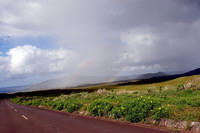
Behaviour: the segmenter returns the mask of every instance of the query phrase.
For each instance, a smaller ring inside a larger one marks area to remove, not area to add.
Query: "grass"
[[[177,120],[196,121],[200,121],[200,91],[198,87],[200,88],[200,75],[195,76],[184,77],[164,82],[151,84],[133,85],[119,86],[114,84],[110,85],[97,85],[93,87],[91,86],[88,88],[84,87],[85,90],[90,89],[102,88],[106,88],[108,90],[106,92],[98,93],[98,91],[88,93],[87,91],[83,92],[63,95],[57,96],[38,96],[18,97],[9,99],[14,103],[48,108],[55,110],[59,110],[66,111],[72,113],[84,112],[86,115],[109,117],[109,118],[126,120],[132,122],[136,122],[145,121],[150,118],[153,119],[158,120],[163,118],[167,118]]]

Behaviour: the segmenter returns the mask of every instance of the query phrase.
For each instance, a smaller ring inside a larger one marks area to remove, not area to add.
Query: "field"
[[[72,113],[77,113],[83,115],[87,115],[123,120],[121,121],[140,122],[144,122],[150,120],[157,120],[166,119],[192,121],[200,121],[200,74],[195,76],[183,77],[168,81],[158,83],[148,84],[132,84],[128,85],[106,84],[87,87],[82,87],[81,89],[85,90],[85,91],[76,93],[56,95],[38,96],[19,96],[9,99],[14,103],[40,107],[46,108],[54,110],[64,111]],[[91,92],[86,92],[92,89],[98,89],[97,91]]]

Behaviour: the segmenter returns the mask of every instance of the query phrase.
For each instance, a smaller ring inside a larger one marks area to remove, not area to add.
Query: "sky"
[[[26,85],[33,84],[48,80],[62,77],[66,77],[66,82],[74,80],[81,80],[81,77],[105,77],[105,80],[112,80],[121,75],[132,75],[159,71],[168,72],[185,71],[200,67],[199,53],[200,45],[200,4],[199,0],[108,0],[86,0],[82,1],[78,0],[0,0],[0,87],[18,85]]]

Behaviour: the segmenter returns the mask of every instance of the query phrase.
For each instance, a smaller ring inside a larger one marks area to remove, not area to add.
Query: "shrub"
[[[160,94],[163,90],[163,89],[160,85],[159,90]]]
[[[57,102],[50,104],[52,108],[52,109],[56,109],[57,104],[55,103]]]
[[[39,106],[41,103],[41,101],[39,100],[33,100],[31,101],[33,106]]]
[[[125,116],[126,120],[127,120],[131,122],[138,122],[145,119],[147,115],[147,113],[145,109],[140,108],[136,107],[131,107],[133,108],[130,108]]]
[[[162,118],[168,118],[169,116],[169,108],[168,107],[164,107],[160,106],[161,107],[155,108],[152,110],[152,118],[155,120],[160,120]]]
[[[145,119],[147,117],[149,109],[150,111],[152,107],[148,105],[150,105],[151,104],[147,104],[143,99],[136,99],[138,100],[134,100],[134,101],[127,104],[127,111],[125,115],[126,120],[130,121],[131,122],[138,122]]]
[[[125,115],[126,113],[126,107],[124,105],[120,104],[118,104],[115,108],[114,106],[111,112],[112,117],[116,118],[116,119],[121,117]]]
[[[184,90],[184,85],[181,84],[177,86],[176,91],[178,92]]]
[[[106,101],[102,100],[97,100],[93,102],[89,105],[88,110],[91,116],[92,115],[97,116],[101,116],[108,115],[108,113],[112,110],[113,106],[112,104]]]
[[[131,121],[129,122],[134,122],[145,121],[145,119],[151,115],[151,111],[154,109],[159,107],[160,105],[161,107],[161,101],[160,103],[159,99],[148,97],[144,97],[140,96],[142,97],[136,99],[131,102],[125,104],[126,108],[125,115],[126,120]]]
[[[196,98],[192,100],[191,101],[191,106],[194,107],[200,107],[200,98]]]
[[[22,103],[24,99],[21,97],[17,97],[9,99],[13,102],[19,104],[17,103]]]
[[[64,109],[66,109],[66,111],[71,113],[75,111],[79,110],[82,105],[83,104],[78,103],[80,102],[70,101],[65,101],[64,104]]]
[[[49,101],[47,100],[45,104],[47,107],[52,107],[52,109],[55,104],[54,101]]]
[[[22,104],[27,105],[32,105],[32,101],[30,100],[26,101],[23,101]]]
[[[152,93],[152,90],[149,88],[147,88],[147,92],[150,93]]]
[[[197,92],[190,89],[186,90],[185,90],[178,93],[177,94],[176,96],[181,97],[183,97],[194,96],[196,93]]]
[[[53,109],[60,110],[62,110],[64,106],[64,103],[60,101],[56,102],[52,104],[51,104]]]

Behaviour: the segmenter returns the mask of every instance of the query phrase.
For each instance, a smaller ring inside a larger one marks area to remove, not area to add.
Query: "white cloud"
[[[34,36],[35,35],[39,35],[43,34],[43,31],[38,29],[40,28],[43,29],[40,27],[38,27],[41,23],[43,20],[42,18],[43,12],[41,3],[35,0],[34,1],[30,0],[27,1],[23,0],[19,0],[15,1],[11,0],[6,0],[8,1],[0,1],[0,30],[1,30],[0,34],[1,36],[5,35],[12,36],[25,36],[30,35]]]
[[[121,41],[130,45],[133,45],[138,47],[149,46],[154,45],[157,38],[156,39],[156,35],[155,35],[151,32],[147,30],[144,31],[143,29],[136,29],[138,30],[134,30],[123,33],[121,37]]]
[[[2,72],[6,71],[6,70],[8,66],[7,65],[8,61],[8,57],[4,57],[0,55],[0,72]],[[1,78],[2,76],[3,75],[0,76]],[[4,76],[5,76],[5,75],[4,74]]]
[[[120,55],[120,57],[118,63],[125,64],[131,64],[131,63],[136,65],[149,59],[150,57],[152,61],[153,57],[154,58],[153,54],[155,51],[154,52],[154,47],[156,47],[157,43],[159,40],[159,36],[156,35],[150,28],[146,27],[147,28],[142,27],[140,28],[133,29],[131,30],[126,31],[128,32],[123,32],[120,38],[121,38],[122,43],[126,44],[125,45]]]
[[[4,57],[0,57],[0,61],[2,61],[1,67],[6,69],[10,74],[24,74],[33,73],[31,74],[38,73],[44,73],[61,72],[68,68],[70,64],[70,62],[74,56],[74,55],[75,54],[70,51],[63,49],[50,50],[40,49],[34,46],[30,45],[23,45],[25,46],[20,46],[10,49],[6,54],[8,55]],[[3,62],[4,60],[4,64]]]
[[[126,72],[133,72],[131,71],[137,72],[141,72],[142,70],[142,73],[155,72],[159,72],[157,71],[161,70],[161,66],[159,64],[155,64],[153,65],[145,65],[131,66],[127,66],[123,67],[123,71]]]
[[[126,71],[138,72],[143,73],[144,69],[150,72],[155,71],[177,71],[184,70],[184,71],[193,69],[199,67],[198,50],[200,47],[199,43],[200,39],[196,36],[200,36],[199,20],[197,20],[192,23],[169,23],[162,27],[157,27],[145,26],[137,27],[122,33],[120,38],[124,46],[120,53],[120,57],[117,63],[124,67]]]

